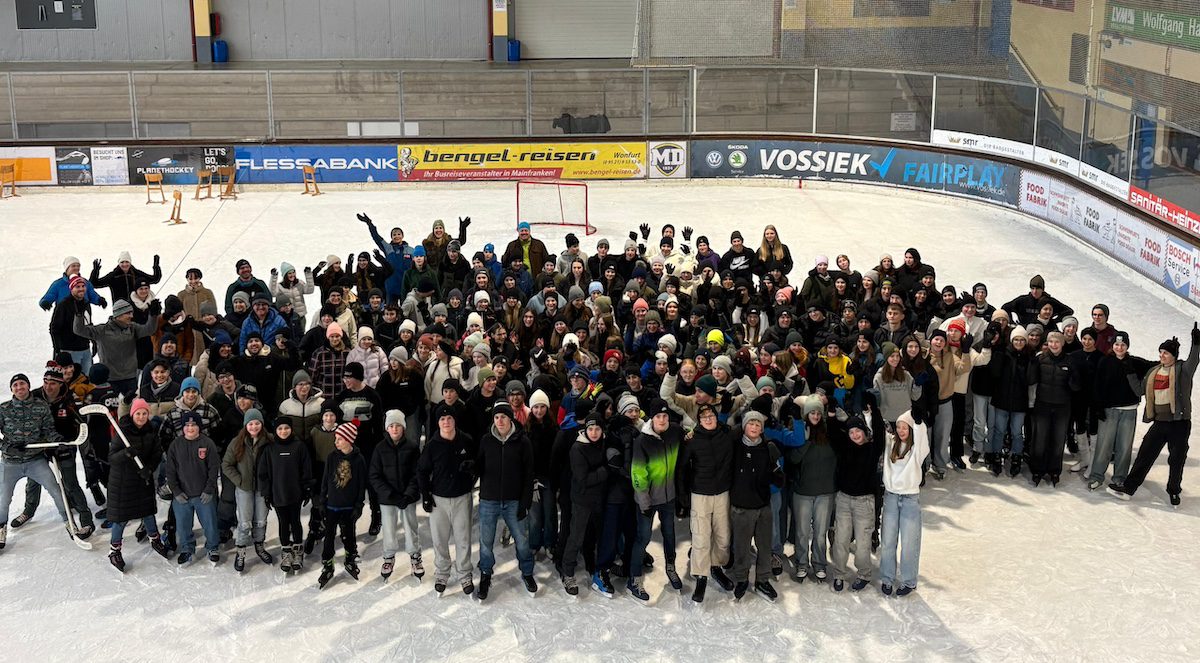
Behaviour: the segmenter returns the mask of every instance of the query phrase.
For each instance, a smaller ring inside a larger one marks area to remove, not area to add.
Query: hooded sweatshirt
[[[930,450],[927,428],[924,424],[915,424],[910,412],[906,412],[896,421],[905,423],[911,428],[913,445],[903,457],[895,460],[892,459],[892,450],[896,440],[894,435],[889,435],[883,453],[883,481],[886,490],[899,495],[919,494],[923,473],[922,464],[929,455]]]

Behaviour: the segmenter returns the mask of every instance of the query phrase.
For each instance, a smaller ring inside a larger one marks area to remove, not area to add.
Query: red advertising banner
[[[1200,216],[1156,195],[1131,185],[1128,199],[1130,204],[1196,236],[1200,236]]]

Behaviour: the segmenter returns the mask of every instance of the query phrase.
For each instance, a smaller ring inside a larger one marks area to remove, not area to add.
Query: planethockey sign
[[[648,145],[649,179],[686,179],[688,175],[688,143],[684,141],[650,141]]]
[[[988,160],[899,148],[831,143],[818,143],[791,141],[693,141],[691,145],[691,177],[792,177],[885,184],[945,192],[978,198],[1011,206],[1017,204],[1020,169]]]
[[[590,142],[586,143],[484,143],[462,144],[403,144],[398,146],[399,181],[499,180],[526,179],[638,179],[647,177],[647,142]]]
[[[393,145],[248,145],[235,147],[235,160],[238,171],[238,181],[244,183],[301,183],[304,166],[313,166],[318,182],[356,183],[381,181],[395,182],[398,174],[397,148]]]
[[[145,147],[127,148],[127,161],[130,184],[143,184],[147,173],[162,173],[164,184],[196,184],[198,170],[214,170],[218,167],[232,165],[233,148],[228,146],[190,146],[164,147],[153,146]]]

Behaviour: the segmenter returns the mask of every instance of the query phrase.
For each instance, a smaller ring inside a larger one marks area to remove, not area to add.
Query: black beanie
[[[1158,349],[1161,351],[1165,350],[1177,359],[1179,355],[1180,345],[1179,339],[1174,337],[1161,343]]]

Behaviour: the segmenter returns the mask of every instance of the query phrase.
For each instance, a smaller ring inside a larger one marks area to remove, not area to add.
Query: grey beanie
[[[395,424],[399,425],[403,428],[405,428],[406,422],[405,414],[400,410],[396,409],[388,410],[385,416],[385,429]]]

